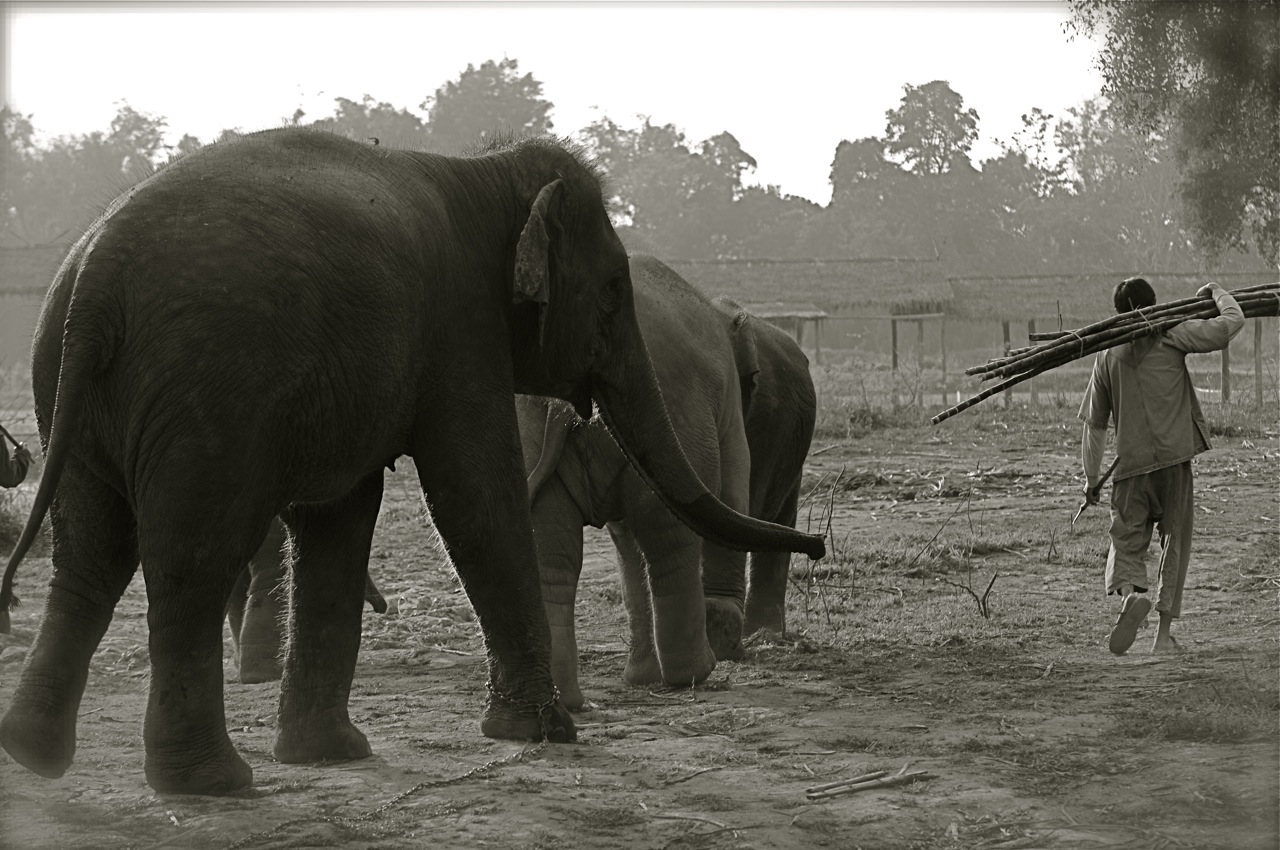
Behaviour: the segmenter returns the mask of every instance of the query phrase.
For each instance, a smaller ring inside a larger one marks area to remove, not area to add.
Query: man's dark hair
[[[1114,305],[1117,313],[1125,313],[1156,304],[1156,297],[1153,289],[1147,281],[1140,277],[1131,277],[1116,285],[1113,294]]]

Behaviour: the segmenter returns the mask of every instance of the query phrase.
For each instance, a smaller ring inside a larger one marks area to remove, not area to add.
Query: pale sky
[[[830,199],[829,171],[838,142],[885,133],[885,111],[898,107],[905,85],[945,79],[981,117],[974,161],[999,153],[995,139],[1009,139],[1033,106],[1059,116],[1098,93],[1102,82],[1092,63],[1096,46],[1085,39],[1067,40],[1065,2],[964,2],[595,2],[301,3],[5,3],[4,100],[48,135],[106,130],[119,102],[168,118],[171,144],[188,132],[208,142],[226,127],[251,131],[277,125],[300,106],[312,120],[331,114],[336,96],[358,100],[365,94],[415,112],[428,94],[472,64],[509,56],[542,83],[556,132],[570,135],[604,113],[627,128],[640,124],[639,114],[683,128],[692,143],[729,130],[759,163],[745,182],[771,185],[824,204]]]

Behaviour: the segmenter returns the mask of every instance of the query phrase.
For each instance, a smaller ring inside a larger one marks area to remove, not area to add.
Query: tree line
[[[1280,197],[1276,99],[1280,94],[1280,50],[1240,50],[1277,35],[1258,27],[1257,13],[1276,9],[1277,2],[1176,4],[1083,0],[1072,4],[1078,30],[1105,33],[1114,54],[1104,94],[1055,116],[1032,107],[1011,139],[999,141],[1000,153],[976,163],[969,157],[981,118],[945,80],[905,85],[900,103],[886,111],[883,135],[839,142],[830,165],[831,200],[825,205],[747,182],[757,163],[730,131],[696,142],[673,124],[657,124],[645,116],[629,127],[605,115],[571,135],[599,160],[609,178],[607,202],[615,221],[661,255],[672,259],[901,257],[938,259],[948,274],[1026,274],[1045,272],[1275,268],[1280,257]],[[111,197],[172,157],[198,148],[203,142],[189,135],[170,148],[164,144],[167,121],[122,103],[108,130],[38,141],[32,116],[2,109],[5,167],[0,204],[0,245],[28,245],[73,238]],[[359,100],[337,97],[332,114],[314,118],[297,109],[284,123],[321,127],[383,144],[457,153],[497,132],[544,133],[557,131],[540,82],[508,58],[469,66],[422,101],[417,112],[365,95]],[[1163,93],[1161,102],[1127,96],[1169,70],[1177,51],[1185,52],[1181,94]]]

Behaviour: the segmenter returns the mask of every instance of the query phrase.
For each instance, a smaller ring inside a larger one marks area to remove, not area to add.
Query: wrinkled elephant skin
[[[574,721],[553,696],[549,630],[542,605],[513,397],[517,391],[595,403],[611,417],[617,442],[665,501],[703,534],[736,545],[822,553],[822,540],[737,515],[711,496],[681,455],[636,322],[626,252],[607,218],[599,174],[576,153],[550,140],[511,140],[459,158],[377,147],[312,129],[284,128],[227,139],[176,159],[114,200],[70,250],[47,295],[32,347],[33,393],[46,464],[30,516],[0,584],[0,631],[7,630],[17,568],[47,513],[52,525],[53,570],[41,624],[0,730],[0,747],[42,776],[61,776],[74,754],[76,719],[91,657],[140,562],[149,600],[150,692],[143,727],[146,781],[159,792],[223,794],[252,783],[252,772],[227,735],[223,706],[221,625],[232,584],[280,515],[291,537],[290,640],[285,653],[274,754],[283,763],[361,758],[371,751],[347,710],[358,649],[370,544],[382,498],[382,468],[401,455],[412,456],[437,531],[476,612],[487,650],[490,697],[479,727],[488,737],[572,741]]]
[[[617,551],[630,627],[630,654],[623,678],[633,684],[689,685],[704,680],[718,660],[741,657],[745,613],[747,630],[785,630],[784,609],[789,554],[754,551],[750,557],[750,587],[746,586],[745,555],[702,540],[673,516],[630,469],[599,420],[580,424],[567,405],[544,398],[522,397],[517,404],[545,602],[552,635],[552,672],[567,707],[578,708],[585,702],[578,682],[574,603],[583,558],[583,525],[607,526]],[[631,268],[637,312],[667,408],[683,450],[705,485],[729,506],[789,527],[795,524],[800,482],[816,416],[816,398],[805,355],[788,335],[728,301],[711,302],[668,267],[648,255],[632,255]]]

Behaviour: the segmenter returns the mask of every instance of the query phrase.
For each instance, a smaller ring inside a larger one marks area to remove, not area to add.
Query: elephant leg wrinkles
[[[370,548],[383,493],[383,477],[380,469],[363,480],[347,495],[334,503],[294,507],[285,517],[291,540],[291,588],[289,612],[290,625],[278,715],[279,727],[273,751],[278,760],[285,763],[359,759],[372,754],[366,737],[350,722],[348,703],[361,637],[361,619]]]
[[[53,570],[45,612],[10,707],[0,723],[0,744],[17,761],[43,777],[62,777],[72,761],[75,749],[77,712],[85,689],[90,661],[112,618],[113,610],[137,569],[138,558],[134,515],[124,499],[73,457],[69,459],[52,506]]]

